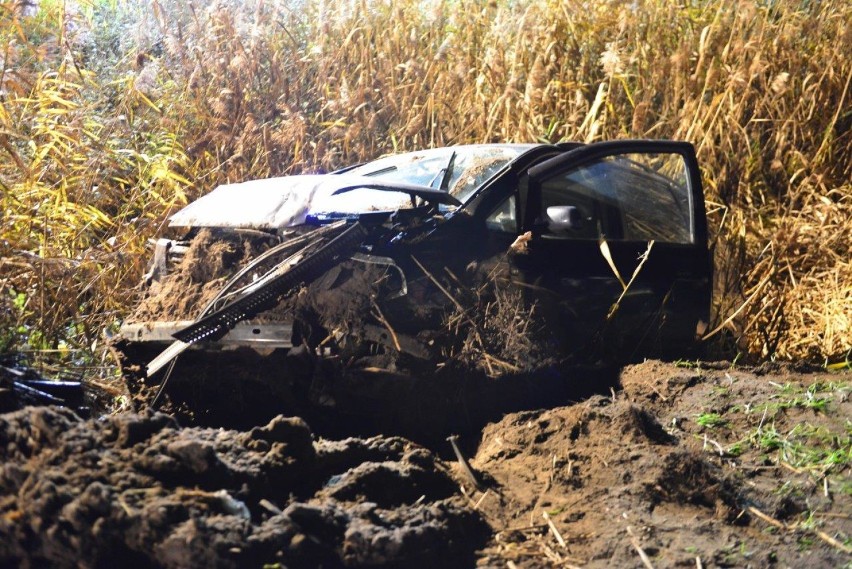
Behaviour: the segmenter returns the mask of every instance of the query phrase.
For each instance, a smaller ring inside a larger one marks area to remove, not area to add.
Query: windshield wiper
[[[454,150],[451,155],[450,159],[447,165],[444,169],[444,174],[441,180],[440,184],[439,189],[443,191],[448,191],[450,180],[453,174],[454,164],[457,154]]]
[[[432,187],[436,180],[441,179],[439,189],[446,191],[448,187],[450,178],[452,174],[454,163],[456,156],[456,152],[453,151],[446,166],[440,169],[433,178],[429,181],[428,186]]]

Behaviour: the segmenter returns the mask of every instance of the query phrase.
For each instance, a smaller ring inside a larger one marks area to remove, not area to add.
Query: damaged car
[[[686,142],[637,140],[591,143],[468,145],[397,154],[325,175],[299,175],[222,185],[171,216],[168,235],[156,241],[139,302],[113,341],[132,395],[149,405],[169,404],[196,418],[209,411],[210,401],[226,402],[227,413],[258,409],[258,400],[276,409],[308,403],[321,407],[373,412],[392,396],[409,398],[407,413],[428,395],[448,397],[440,378],[474,373],[483,378],[528,377],[581,362],[628,362],[651,356],[680,356],[693,345],[708,322],[712,279],[702,185],[694,148]]]

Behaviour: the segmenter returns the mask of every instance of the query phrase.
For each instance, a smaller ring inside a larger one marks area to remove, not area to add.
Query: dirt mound
[[[486,529],[479,516],[463,503],[445,466],[426,450],[400,438],[349,439],[341,441],[315,441],[303,420],[277,417],[265,426],[242,432],[218,429],[180,428],[169,416],[160,413],[115,415],[98,421],[82,421],[67,409],[30,408],[0,416],[0,489],[0,565],[175,567],[244,567],[272,563],[301,566],[344,566],[383,565],[427,566],[471,555]]]
[[[702,566],[839,566],[851,560],[848,540],[852,532],[848,473],[852,463],[847,417],[852,416],[849,376],[804,375],[788,370],[781,376],[766,377],[725,366],[718,369],[682,368],[655,361],[625,368],[621,374],[622,390],[609,397],[597,395],[573,406],[513,414],[485,428],[471,465],[492,483],[484,492],[471,491],[470,496],[496,533],[481,557],[490,564],[505,564],[507,560],[525,567],[580,565],[587,567],[640,566],[643,554],[654,567]]]
[[[601,390],[601,376],[551,369],[551,375],[505,384],[483,375],[453,386],[459,375],[437,376],[430,392],[424,383],[398,411],[417,424],[442,419],[426,409],[466,409],[454,426],[484,422],[495,409],[534,405],[561,407],[508,413],[458,442],[461,455],[472,457],[473,481],[459,462],[449,466],[429,450],[398,436],[317,440],[302,419],[277,416],[262,427],[239,429],[185,428],[163,413],[121,414],[85,422],[69,411],[50,407],[25,409],[0,416],[0,565],[102,566],[231,567],[278,563],[282,566],[430,566],[607,567],[637,566],[670,567],[833,567],[852,562],[849,477],[852,460],[850,374],[809,373],[794,367],[750,370],[719,364],[675,365],[652,361],[622,369],[610,389]],[[569,382],[588,385],[590,394],[567,403]],[[449,443],[433,440],[435,454],[456,459]],[[394,377],[384,377],[383,391],[404,394]]]

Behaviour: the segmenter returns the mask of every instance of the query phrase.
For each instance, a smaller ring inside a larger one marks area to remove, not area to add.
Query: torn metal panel
[[[398,265],[395,260],[389,257],[363,254],[364,253],[356,253],[351,256],[352,260],[368,264],[384,266],[394,270],[398,274],[400,281],[399,291],[387,295],[388,300],[402,297],[408,294],[408,283],[404,271]]]

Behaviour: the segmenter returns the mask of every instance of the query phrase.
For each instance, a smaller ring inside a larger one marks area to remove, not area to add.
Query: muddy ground
[[[180,426],[173,418],[161,413],[120,413],[84,421],[70,411],[55,407],[25,408],[0,415],[0,566],[257,567],[261,566],[540,567],[840,567],[852,563],[852,482],[850,478],[852,382],[849,374],[813,373],[780,366],[747,369],[727,364],[677,365],[652,361],[622,369],[613,387],[553,408],[509,413],[462,437],[458,443],[474,474],[470,478],[446,441],[429,441],[429,447],[392,435],[332,440],[317,435],[301,418],[278,417],[264,425],[238,430]]]

